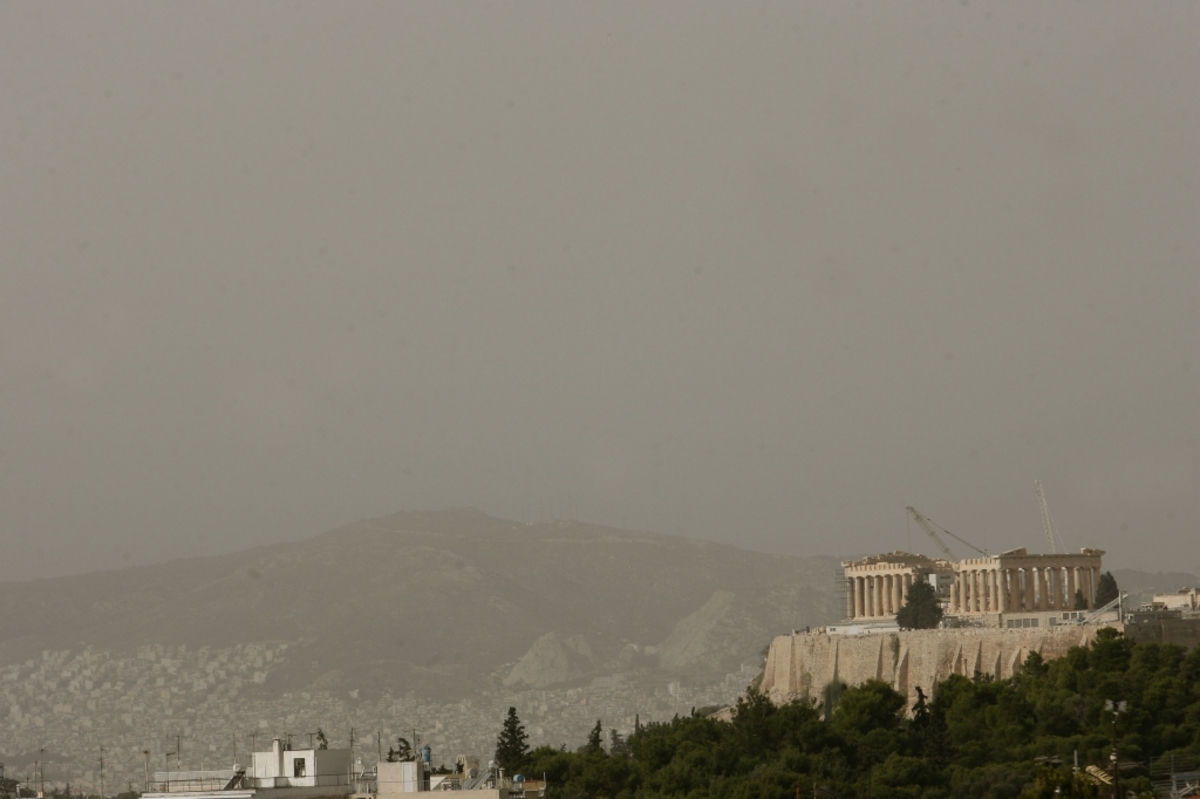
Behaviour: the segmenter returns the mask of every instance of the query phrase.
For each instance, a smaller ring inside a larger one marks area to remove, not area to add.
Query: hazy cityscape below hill
[[[374,763],[377,741],[415,732],[447,763],[460,753],[489,755],[506,707],[517,706],[535,742],[577,747],[596,720],[628,732],[638,714],[646,722],[733,700],[759,671],[764,646],[780,631],[837,619],[844,604],[836,558],[785,558],[697,540],[562,521],[536,525],[512,523],[468,509],[430,513],[407,513],[353,524],[308,540],[225,555],[60,579],[0,584],[0,756],[17,777],[40,756],[52,781],[94,784],[102,745],[109,784],[138,783],[145,769],[143,750],[151,750],[151,769],[165,769],[164,755],[181,737],[183,754],[173,768],[221,768],[277,735],[291,734],[298,746],[320,725],[335,745],[348,746],[352,727],[366,764]]]
[[[596,720],[627,733],[637,717],[648,723],[701,707],[731,703],[761,669],[763,651],[776,634],[841,619],[845,608],[838,559],[768,555],[698,540],[563,521],[526,526],[467,509],[430,513],[406,513],[352,524],[307,540],[230,554],[58,579],[0,583],[0,760],[17,779],[31,776],[40,758],[48,782],[97,788],[100,747],[104,746],[108,789],[140,786],[149,749],[151,770],[166,769],[165,753],[182,747],[174,769],[222,768],[282,735],[299,748],[320,726],[335,746],[353,746],[368,768],[399,734],[431,744],[436,762],[450,763],[458,753],[489,757],[507,707],[516,706],[535,744],[579,746]],[[1198,580],[1187,573],[1153,574],[1116,569],[1117,580],[1135,603]]]

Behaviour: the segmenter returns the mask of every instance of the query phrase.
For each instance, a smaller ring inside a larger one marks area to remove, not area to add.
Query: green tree
[[[1100,577],[1098,583],[1095,601],[1095,607],[1101,607],[1116,599],[1120,593],[1115,578],[1110,571],[1105,571]]]
[[[528,744],[528,736],[525,729],[521,723],[514,707],[509,707],[501,732],[497,739],[494,758],[498,766],[510,774],[514,774],[522,769],[529,763],[530,751]]]
[[[897,615],[897,622],[901,628],[916,629],[934,629],[942,619],[943,613],[934,588],[925,579],[913,583],[907,593],[906,602]]]
[[[1087,610],[1087,601],[1082,589],[1077,589],[1074,596],[1074,610]]]

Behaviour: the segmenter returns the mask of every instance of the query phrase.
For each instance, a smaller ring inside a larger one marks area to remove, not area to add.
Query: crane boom
[[[908,506],[907,510],[917,522],[935,542],[948,559],[957,560],[953,553],[933,528],[934,524],[912,506]],[[978,547],[944,528],[940,528],[943,532],[981,555],[987,556],[989,552]]]
[[[1045,531],[1050,547],[1051,554],[1056,554],[1056,548],[1049,514],[1042,486],[1039,480],[1035,479],[1036,494],[1038,498]]]
[[[930,522],[918,511],[913,506],[908,506],[907,510],[913,518],[925,531],[935,543],[946,557],[951,560],[958,560],[953,553],[942,539],[937,534]]]

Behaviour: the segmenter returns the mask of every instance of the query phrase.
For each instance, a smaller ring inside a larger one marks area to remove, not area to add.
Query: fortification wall
[[[976,672],[1006,679],[1019,670],[1030,652],[1037,652],[1047,660],[1064,656],[1071,647],[1090,644],[1101,626],[1061,626],[1037,629],[973,628],[904,631],[859,635],[829,635],[823,631],[801,632],[775,637],[769,649],[761,690],[777,704],[805,696],[819,700],[826,686],[836,679],[853,686],[871,679],[883,680],[907,697],[910,707],[916,700],[916,686],[920,686],[927,696],[932,696],[937,682],[954,673],[972,677]]]

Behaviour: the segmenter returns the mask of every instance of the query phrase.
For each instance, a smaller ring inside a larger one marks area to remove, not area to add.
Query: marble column
[[[1077,589],[1077,569],[1074,567],[1068,567],[1066,570],[1066,577],[1068,601],[1067,608],[1075,610],[1075,596]]]

